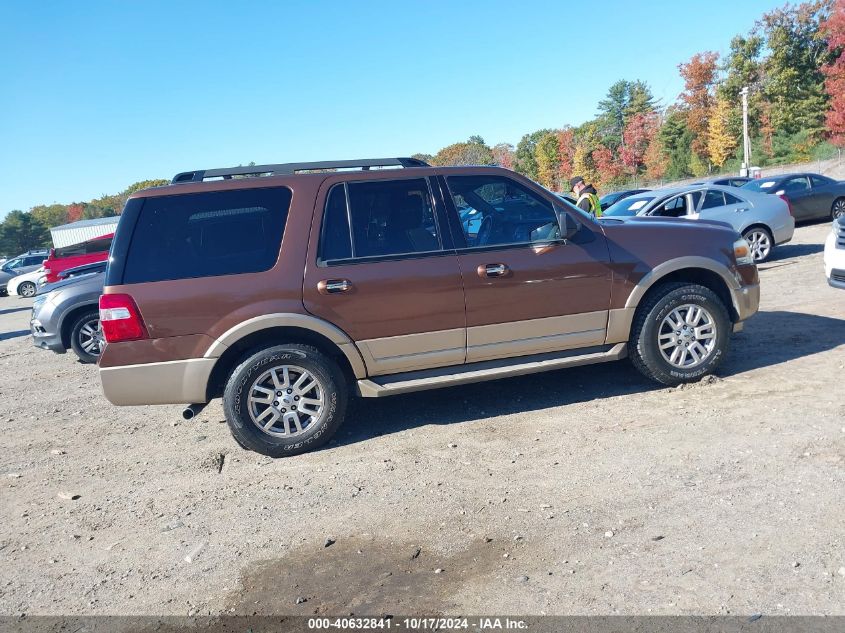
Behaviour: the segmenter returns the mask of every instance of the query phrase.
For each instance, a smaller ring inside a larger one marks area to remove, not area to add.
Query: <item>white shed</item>
[[[50,230],[54,247],[59,248],[84,242],[114,232],[118,223],[119,217],[110,217],[79,221],[51,228]]]

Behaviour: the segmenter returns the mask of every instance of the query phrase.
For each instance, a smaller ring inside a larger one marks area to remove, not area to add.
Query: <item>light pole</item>
[[[749,175],[751,151],[749,134],[748,129],[748,99],[749,89],[746,85],[740,92],[742,99],[743,125],[743,161],[740,175],[746,177]]]

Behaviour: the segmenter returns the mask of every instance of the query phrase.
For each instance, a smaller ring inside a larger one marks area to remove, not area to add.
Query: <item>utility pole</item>
[[[746,85],[740,92],[742,99],[743,127],[743,161],[740,176],[749,176],[751,152],[750,140],[748,128],[748,99],[749,89]]]

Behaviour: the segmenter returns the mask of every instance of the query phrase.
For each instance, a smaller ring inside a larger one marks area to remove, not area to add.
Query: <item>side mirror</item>
[[[568,240],[572,238],[578,231],[581,225],[573,219],[570,214],[563,210],[558,210],[557,213],[561,239]]]

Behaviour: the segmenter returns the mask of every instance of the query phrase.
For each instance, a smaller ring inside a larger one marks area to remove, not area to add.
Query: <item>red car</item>
[[[64,247],[51,249],[48,257],[44,262],[47,283],[53,283],[59,280],[58,273],[81,265],[108,260],[109,251],[114,234],[110,233],[85,242]]]

